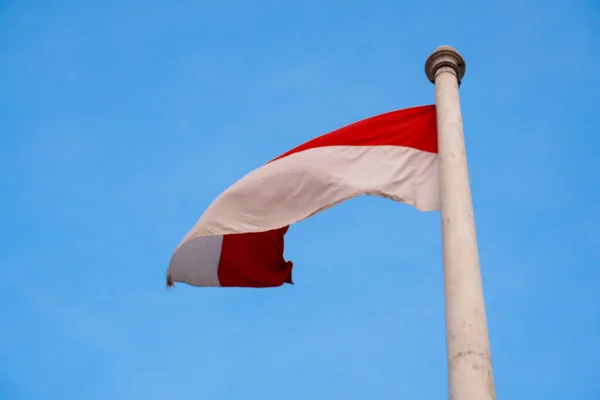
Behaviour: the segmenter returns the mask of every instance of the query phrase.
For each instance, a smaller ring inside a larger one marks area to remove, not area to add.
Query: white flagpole
[[[425,64],[427,78],[435,84],[436,111],[437,117],[443,254],[449,396],[449,400],[496,400],[482,284],[465,147],[458,89],[465,72],[465,63],[461,55],[451,46],[441,46],[430,55]]]

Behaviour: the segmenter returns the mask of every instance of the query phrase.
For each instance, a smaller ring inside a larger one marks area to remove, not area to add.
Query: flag
[[[306,142],[249,173],[222,193],[206,210],[176,249],[169,264],[167,275],[167,286],[182,282],[194,286],[247,287],[273,287],[292,282],[292,262],[284,259],[284,236],[291,224],[298,222],[351,198],[361,195],[378,196],[411,205],[422,211],[439,210],[436,109],[433,104],[386,113],[362,120]]]

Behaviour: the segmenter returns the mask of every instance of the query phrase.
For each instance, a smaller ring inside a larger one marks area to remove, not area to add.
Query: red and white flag
[[[351,198],[361,195],[380,196],[411,205],[422,211],[439,210],[436,112],[434,104],[391,112],[363,120],[321,136],[293,149],[251,172],[221,194],[207,209],[174,252],[167,273],[167,285],[182,282],[195,286],[272,287],[291,282],[292,262],[284,260],[284,236],[290,225]]]

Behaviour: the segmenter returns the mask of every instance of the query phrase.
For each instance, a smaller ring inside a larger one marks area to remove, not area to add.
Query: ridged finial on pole
[[[433,83],[435,83],[435,78],[440,68],[447,67],[452,68],[456,75],[459,85],[466,72],[466,65],[464,59],[457,50],[450,46],[444,45],[435,49],[427,59],[425,66],[425,72],[429,80]]]

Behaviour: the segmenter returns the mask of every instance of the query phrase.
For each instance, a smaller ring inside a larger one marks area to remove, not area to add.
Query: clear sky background
[[[263,399],[444,399],[447,392],[443,291],[439,213],[420,213],[410,207],[379,198],[357,198],[292,227],[287,236],[286,257],[295,262],[295,286],[264,290],[165,288],[165,273],[172,251],[207,206],[224,189],[252,169],[308,139],[376,113],[434,102],[434,87],[425,78],[423,65],[428,54],[441,43],[455,46],[467,60],[467,72],[461,92],[498,399],[600,400],[600,226],[599,127],[600,4],[595,1],[322,1],[128,1],[0,1],[0,399],[116,399]]]

